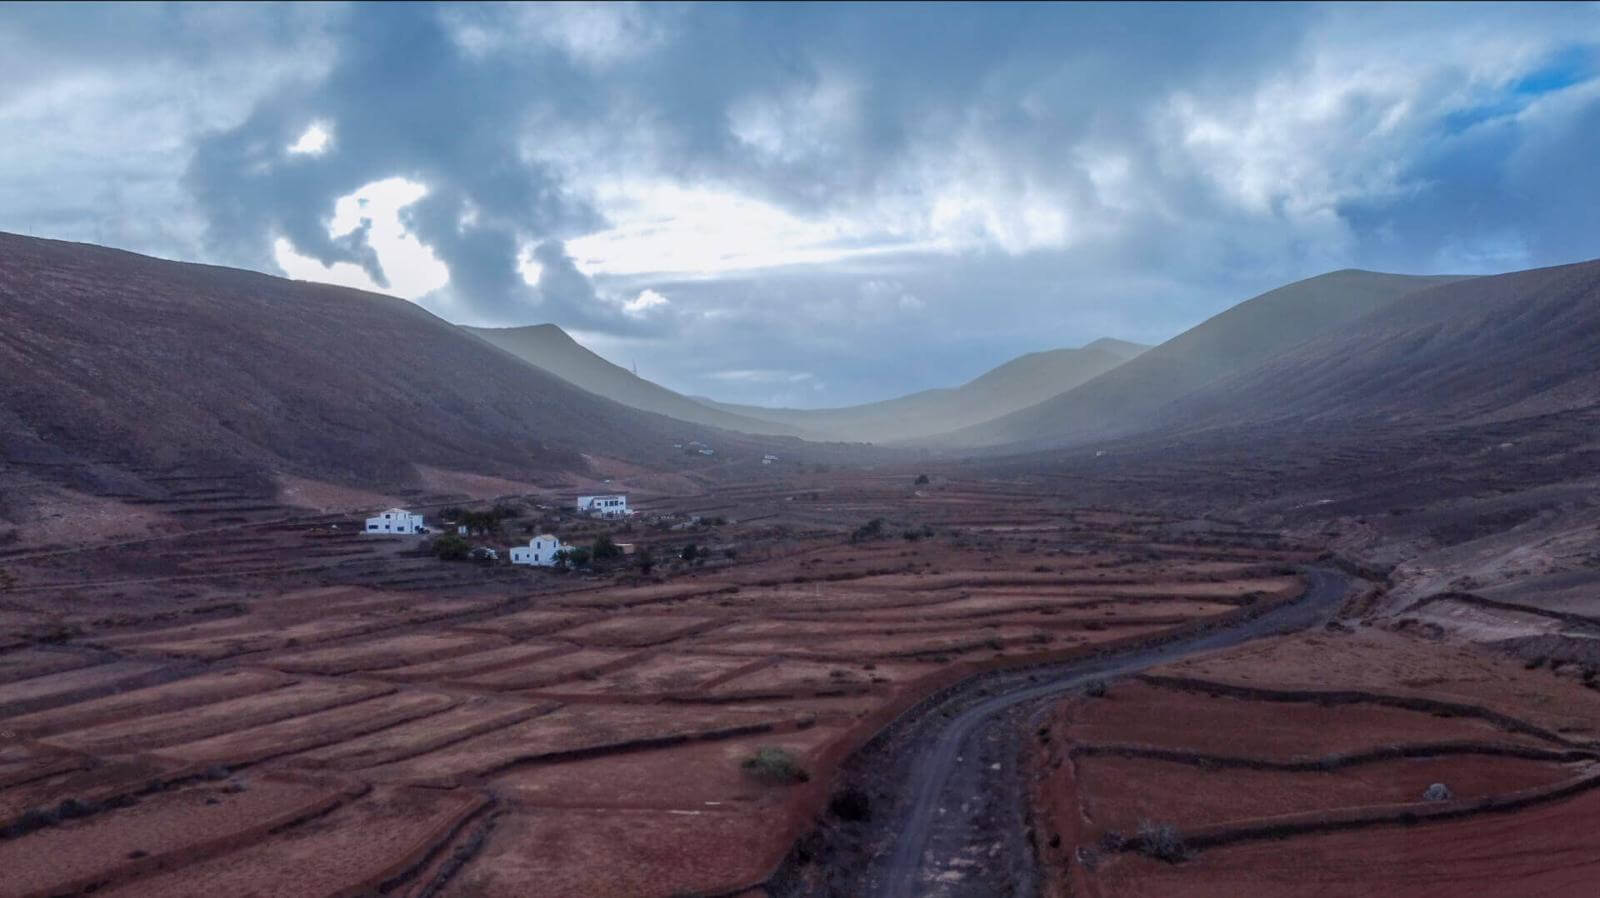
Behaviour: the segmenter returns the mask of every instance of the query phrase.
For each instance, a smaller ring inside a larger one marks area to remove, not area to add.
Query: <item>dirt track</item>
[[[1004,895],[1033,893],[1034,866],[1025,828],[1025,789],[1015,765],[1022,726],[1044,702],[1094,680],[1117,677],[1197,654],[1227,648],[1261,637],[1301,630],[1325,620],[1345,597],[1348,583],[1343,572],[1310,568],[1306,595],[1236,624],[1199,631],[1157,645],[1088,660],[989,676],[969,683],[928,705],[862,754],[849,774],[854,783],[873,783],[895,797],[887,807],[874,806],[870,823],[831,827],[818,833],[801,853],[822,856],[830,870],[820,883],[802,875],[797,859],[779,877],[778,895],[876,895],[888,898],[931,895]]]

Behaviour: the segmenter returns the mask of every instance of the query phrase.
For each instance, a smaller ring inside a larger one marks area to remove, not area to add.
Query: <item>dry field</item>
[[[704,565],[662,564],[650,578],[480,568],[402,555],[403,545],[336,532],[326,517],[4,560],[18,587],[0,594],[0,826],[0,895],[271,895],[620,896],[725,893],[759,885],[827,804],[830,775],[842,758],[916,701],[976,670],[1094,652],[1297,594],[1302,584],[1285,568],[1308,553],[1222,528],[1194,538],[1158,518],[1079,508],[1005,485],[950,482],[914,486],[909,476],[820,474],[761,480],[645,504],[653,510],[729,517],[716,531],[641,533],[662,557],[691,538],[719,548]],[[763,747],[786,749],[810,775],[804,783],[773,784],[748,775],[741,762]],[[851,541],[850,531],[876,516],[887,520],[882,537]]]
[[[1402,629],[1340,625],[1323,632],[1274,639],[1175,664],[1114,685],[1104,697],[1078,697],[1061,704],[1036,735],[1033,789],[1043,822],[1042,843],[1052,894],[1088,896],[1312,896],[1348,894],[1516,896],[1592,894],[1600,863],[1593,849],[1593,823],[1600,808],[1600,733],[1595,723],[1600,697],[1574,673],[1536,669],[1484,647],[1454,646]],[[1448,787],[1448,796],[1428,801],[1424,794],[1436,782]]]

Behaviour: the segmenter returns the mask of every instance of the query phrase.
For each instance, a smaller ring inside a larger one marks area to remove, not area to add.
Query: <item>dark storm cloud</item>
[[[380,284],[387,283],[380,263],[360,231],[338,240],[329,235],[328,220],[335,200],[372,181],[399,176],[427,185],[428,195],[407,210],[406,224],[449,268],[457,306],[471,311],[504,310],[525,301],[526,288],[515,268],[521,236],[541,237],[595,226],[599,219],[540,165],[519,160],[519,142],[533,84],[572,98],[576,86],[562,66],[543,59],[470,59],[455,50],[435,7],[365,5],[353,8],[334,32],[338,47],[331,73],[317,84],[263,101],[240,126],[201,140],[186,179],[206,214],[208,248],[218,255],[260,267],[269,266],[271,238],[285,235],[299,252],[326,264],[343,261],[359,264]],[[312,124],[331,121],[336,144],[331,152],[286,157],[283,150]]]
[[[0,102],[0,129],[34,136],[0,148],[0,226],[277,271],[276,238],[321,266],[347,263],[455,321],[499,325],[555,321],[684,391],[807,404],[851,401],[963,380],[1017,353],[1113,336],[1156,342],[1245,297],[1293,279],[1344,266],[1410,271],[1490,271],[1593,258],[1600,172],[1590,161],[1600,128],[1600,12],[1592,3],[1536,6],[1162,4],[984,5],[361,5],[342,6],[7,7],[0,15],[0,66],[14,97]],[[390,178],[426,187],[394,220],[448,268],[448,284],[432,293],[408,285],[378,220],[329,229],[339,200]],[[332,135],[325,153],[287,152],[314,123]]]

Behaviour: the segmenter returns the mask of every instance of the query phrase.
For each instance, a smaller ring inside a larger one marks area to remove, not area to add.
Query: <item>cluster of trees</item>
[[[623,557],[623,550],[608,533],[602,533],[588,547],[580,546],[572,546],[557,553],[556,557],[558,565],[569,567],[581,567],[591,563],[609,561]]]
[[[497,504],[486,510],[476,510],[453,507],[444,509],[441,513],[441,518],[467,527],[470,534],[487,534],[497,532],[505,520],[518,517],[521,511],[518,507],[505,504]]]
[[[557,565],[566,568],[580,568],[599,563],[612,562],[624,557],[624,551],[609,533],[601,533],[588,545],[574,545],[559,551],[556,556]],[[442,560],[464,560],[472,556],[473,544],[458,533],[446,532],[434,538],[429,551]],[[470,529],[477,529],[476,524],[491,529],[503,518],[515,514],[515,509],[510,509],[508,515],[503,505],[486,512],[473,512],[460,509],[447,509],[445,514],[453,514],[453,520],[467,524]],[[710,556],[710,550],[689,543],[675,553],[678,558],[689,563],[702,562]],[[650,547],[640,547],[633,557],[641,574],[649,575],[655,568],[657,561]],[[734,554],[731,548],[727,554],[731,558]]]

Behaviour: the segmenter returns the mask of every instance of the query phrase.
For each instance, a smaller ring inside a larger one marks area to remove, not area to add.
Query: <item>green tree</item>
[[[471,545],[463,538],[457,534],[451,533],[445,533],[436,538],[432,545],[432,551],[439,558],[443,560],[461,560],[466,558],[471,549]]]
[[[558,565],[576,568],[585,566],[590,562],[591,554],[589,547],[574,546],[558,551],[555,557]]]
[[[624,553],[608,533],[602,533],[592,542],[591,553],[594,560],[599,561],[609,560],[621,557]]]

